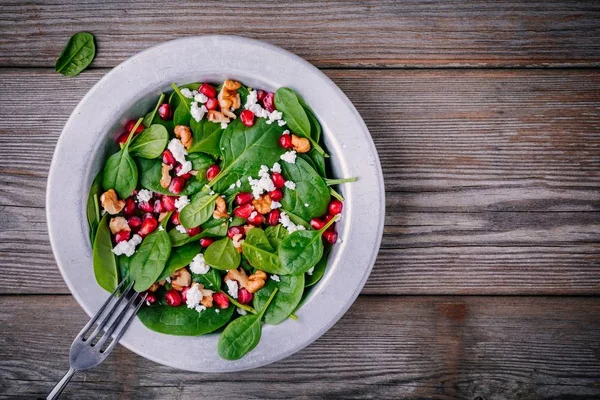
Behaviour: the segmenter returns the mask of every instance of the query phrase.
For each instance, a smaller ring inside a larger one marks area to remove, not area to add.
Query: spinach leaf
[[[112,292],[118,285],[118,273],[116,259],[112,249],[112,242],[109,224],[111,217],[109,214],[105,214],[98,227],[93,246],[93,264],[95,277],[99,285],[108,292]]]
[[[331,187],[329,187],[330,195],[336,199],[343,202],[344,200],[343,196],[336,191]]]
[[[190,264],[194,257],[201,252],[201,248],[198,242],[192,242],[185,245],[172,249],[171,253],[165,266],[164,269],[160,275],[156,280],[159,281],[168,277],[176,271]]]
[[[247,181],[248,176],[256,176],[262,164],[271,166],[278,161],[284,149],[279,146],[278,140],[283,131],[283,127],[279,127],[276,123],[266,125],[266,119],[259,118],[252,127],[245,127],[239,119],[232,121],[222,135],[220,144],[223,154],[222,170],[209,184],[214,187],[214,190],[227,195],[230,191],[229,186],[238,180]]]
[[[209,156],[205,154],[201,153],[189,153],[186,159],[192,163],[192,168],[198,172],[195,179],[205,185],[208,181],[206,177],[207,170],[215,163],[213,159]]]
[[[326,178],[326,170],[325,159],[322,154],[321,154],[317,151],[315,149],[311,149],[307,154],[309,158],[310,158],[314,165],[314,168],[321,177]]]
[[[189,126],[191,115],[191,104],[194,99],[185,97],[181,92],[179,87],[173,83],[171,85],[175,92],[179,98],[179,103],[176,108],[173,117],[173,121],[174,125],[182,125]]]
[[[129,149],[129,153],[134,156],[150,159],[156,158],[160,156],[167,145],[169,137],[167,130],[164,126],[158,124],[154,124],[145,129],[133,139]]]
[[[274,249],[277,249],[279,245],[283,239],[288,236],[288,231],[280,224],[274,226],[270,226],[265,229],[265,234],[269,242]]]
[[[161,306],[144,307],[138,312],[138,316],[143,324],[150,329],[157,332],[174,335],[185,336],[196,336],[206,334],[214,331],[222,327],[230,320],[235,308],[231,306],[226,309],[220,309],[218,313],[216,312],[217,308],[209,308],[199,313],[196,310],[188,308],[184,305],[177,307],[173,307],[166,305],[159,305]]]
[[[320,124],[318,120],[312,111],[308,108],[304,107],[305,111],[310,123],[311,131],[311,136],[315,142],[319,142],[321,137],[322,131],[321,125]],[[302,99],[301,104],[303,101]]]
[[[321,258],[314,267],[312,274],[305,273],[305,287],[309,287],[315,285],[319,281],[320,281],[324,274],[327,266],[328,256],[332,246],[325,246],[323,254]]]
[[[95,56],[95,48],[94,37],[91,33],[85,32],[78,32],[71,37],[62,51],[57,60],[55,66],[55,71],[67,76],[76,76],[90,65]]]
[[[102,175],[102,171],[100,171],[95,178],[90,188],[86,208],[86,213],[89,227],[90,231],[90,241],[93,245],[95,236],[101,219],[100,215],[99,196],[100,198]]]
[[[267,309],[264,315],[264,321],[268,324],[275,325],[280,323],[287,319],[299,303],[302,297],[305,285],[304,275],[295,276],[290,274],[286,276],[282,275],[279,282],[269,279],[266,285],[257,292],[255,294],[253,301],[254,308],[259,309],[263,309],[272,292],[277,288],[279,289],[273,300]]]
[[[318,217],[326,213],[330,198],[329,190],[325,182],[310,165],[302,158],[297,158],[295,164],[285,163],[281,164],[284,175],[289,180],[295,182],[296,186],[295,191],[284,187],[284,196],[281,202],[283,209],[298,216],[304,220],[309,221],[313,218]]]
[[[125,281],[126,281],[124,285],[123,290],[128,286],[130,282],[129,277],[129,267],[131,259],[131,258],[123,254],[117,257],[117,261],[119,273],[119,282],[124,280]]]
[[[270,273],[285,273],[275,249],[271,245],[264,231],[259,228],[252,228],[247,234],[242,246],[244,256],[245,256],[250,264],[254,267]]]
[[[226,237],[211,244],[205,251],[204,255],[206,263],[215,268],[221,270],[227,270],[236,269],[239,265],[241,260],[241,256],[233,245],[233,242],[227,237]]]
[[[238,88],[237,92],[240,96],[240,103],[242,106],[242,107],[246,104],[247,100],[247,96],[249,95],[249,91],[248,88],[242,85],[240,88]],[[244,108],[240,108],[240,113],[241,111]]]
[[[144,118],[142,124],[146,127],[150,127],[154,122],[156,114],[165,97],[165,93],[161,93],[154,109],[147,114]]]
[[[134,288],[137,292],[141,292],[149,288],[157,279],[161,274],[164,269],[171,252],[171,244],[169,236],[165,230],[156,230],[144,239],[136,253],[134,254],[130,263],[130,278],[135,281]]]
[[[218,193],[210,194],[204,191],[202,191],[194,196],[191,201],[179,214],[179,220],[182,225],[187,228],[193,228],[198,226],[210,219],[215,209],[215,200],[219,195]]]
[[[165,188],[160,185],[160,181],[162,173],[162,159],[149,159],[137,158],[136,161],[139,168],[139,183],[141,187],[155,192],[167,195],[174,195]],[[196,179],[189,179],[186,184],[183,190],[179,195],[182,196],[186,195],[187,196],[192,195],[200,191],[204,187],[204,183]]]
[[[300,103],[294,91],[289,88],[281,87],[275,93],[275,105],[278,111],[283,112],[283,118],[291,130],[295,133],[308,138],[311,132],[310,122],[304,109]]]
[[[221,155],[220,143],[223,131],[220,124],[209,121],[205,118],[199,121],[192,118],[190,121],[190,127],[193,133],[193,143],[188,152],[190,153],[199,152],[203,152],[217,157]]]
[[[109,157],[105,165],[103,172],[103,181],[102,185],[105,190],[113,189],[117,192],[119,199],[124,199],[130,196],[136,188],[138,177],[138,171],[134,159],[129,155],[127,147],[124,147],[123,149]]]
[[[265,304],[265,307],[257,314],[250,314],[239,318],[231,322],[222,333],[218,342],[218,352],[221,357],[227,360],[234,360],[239,359],[256,347],[260,340],[262,329],[262,317],[278,290],[276,287]]]
[[[181,98],[177,92],[174,91],[170,94],[168,102],[173,110],[176,110],[180,103]],[[186,88],[192,91],[194,90],[198,90],[198,89],[202,83],[194,83],[186,84],[178,86],[179,90]]]
[[[216,291],[221,291],[221,276],[218,270],[211,267],[206,274],[198,274],[192,273],[192,279],[196,282],[201,283],[205,288]]]
[[[197,235],[191,237],[186,233],[179,232],[176,228],[171,229],[168,233],[173,247],[178,247],[194,241],[196,241],[204,237],[221,237],[227,235],[227,230],[228,226],[226,221],[219,224],[219,225],[203,228],[203,230]]]

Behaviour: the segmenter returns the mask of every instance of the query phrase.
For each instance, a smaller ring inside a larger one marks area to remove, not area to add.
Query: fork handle
[[[58,382],[54,388],[47,397],[46,400],[51,400],[58,399],[61,393],[75,373],[76,371],[72,368],[71,367],[59,382]]]

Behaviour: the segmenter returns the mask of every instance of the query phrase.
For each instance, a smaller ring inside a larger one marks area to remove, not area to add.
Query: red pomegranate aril
[[[126,142],[128,138],[129,134],[129,132],[124,132],[118,136],[116,140],[117,144],[122,145],[124,145]]]
[[[201,228],[199,225],[198,227],[186,229],[186,231],[189,237],[192,237],[197,235],[201,232]]]
[[[312,218],[310,222],[311,227],[313,227],[313,229],[318,230],[322,229],[325,226],[326,222],[319,218]]]
[[[213,164],[207,169],[206,176],[209,181],[210,181],[218,175],[220,171],[220,167],[216,164]]]
[[[131,235],[131,231],[123,230],[116,233],[115,232],[114,240],[117,244],[124,241],[128,241],[130,239]]]
[[[135,201],[133,197],[129,197],[128,199],[127,197],[126,203],[123,209],[123,211],[126,216],[130,216],[134,215],[137,210],[137,206]]]
[[[171,221],[173,224],[178,225],[180,224],[179,217],[179,211],[178,213],[177,211],[172,214]]]
[[[257,212],[255,214],[251,214],[248,218],[247,221],[252,225],[256,226],[260,226],[264,221],[264,216],[261,214]]]
[[[272,112],[275,110],[274,99],[274,93],[270,93],[266,94],[262,101],[263,105],[263,106],[268,112]]]
[[[323,238],[327,243],[331,244],[335,244],[337,241],[338,237],[338,233],[335,231],[329,231],[329,230],[323,233]]]
[[[130,228],[133,232],[136,232],[141,228],[142,222],[141,218],[140,218],[136,216],[130,216],[128,220],[128,224]]]
[[[213,97],[214,98],[209,98],[205,104],[205,106],[207,109],[208,110],[216,110],[216,109],[218,105],[218,101],[217,99]]]
[[[262,102],[265,97],[267,93],[266,91],[262,90],[258,90],[257,93],[257,100],[260,102]]]
[[[285,180],[283,176],[279,173],[274,172],[273,174],[272,172],[271,178],[276,188],[280,189],[284,187],[285,183]]]
[[[153,293],[148,292],[146,298],[146,300],[147,304],[151,304],[155,303],[157,299],[155,294]]]
[[[254,125],[254,121],[255,117],[254,113],[250,110],[245,110],[240,113],[240,119],[245,126],[250,127]]]
[[[183,302],[186,302],[187,300],[187,292],[190,288],[188,285],[181,290],[181,295]]]
[[[343,203],[337,199],[333,199],[329,204],[328,208],[329,212],[329,214],[334,216],[342,213],[343,207]]]
[[[244,235],[244,230],[242,227],[238,226],[233,226],[228,229],[228,234],[227,234],[230,239],[233,239],[234,236],[238,234]]]
[[[201,246],[201,247],[205,248],[211,245],[214,241],[214,239],[210,238],[201,238],[199,242]]]
[[[147,213],[149,212],[153,212],[154,210],[154,200],[149,200],[151,201],[143,201],[138,203],[138,208],[142,211]]]
[[[279,144],[282,148],[287,149],[291,149],[294,147],[292,141],[291,135],[289,134],[282,134],[279,139]]]
[[[280,189],[276,189],[274,190],[269,192],[269,196],[270,196],[272,201],[280,201],[283,197],[283,193]]]
[[[198,91],[206,96],[210,98],[215,98],[217,93],[216,94],[216,89],[212,86],[206,83],[203,83],[200,87]]]
[[[229,300],[227,296],[222,292],[218,292],[213,294],[213,300],[217,305],[220,309],[225,309],[229,307]]]
[[[140,229],[138,233],[140,236],[144,237],[156,230],[158,226],[158,221],[153,217],[149,217],[144,219],[143,219],[141,228]]]
[[[144,214],[143,213],[142,220],[143,221],[149,218],[155,218],[153,214],[151,213],[153,212],[148,212]]]
[[[280,217],[280,211],[277,209],[275,209],[270,211],[267,217],[267,223],[272,226],[274,226],[278,224]]]
[[[135,120],[131,120],[126,123],[125,128],[126,133],[129,134],[138,121]],[[135,132],[135,134],[141,133],[144,129],[145,128],[143,124],[140,123],[136,129]]]
[[[163,151],[162,156],[163,163],[172,166],[176,164],[176,160],[173,155],[171,151],[168,149],[167,149]]]
[[[166,212],[167,211],[168,212],[176,210],[176,208],[175,204],[176,198],[172,196],[166,196],[166,195],[162,197],[161,201],[163,206]]]
[[[171,120],[172,118],[172,110],[169,104],[167,103],[162,103],[158,109],[158,113],[161,119],[166,120]]]
[[[174,194],[178,194],[182,192],[185,185],[185,181],[186,180],[181,177],[174,177],[172,179],[168,189],[169,191],[170,192]]]
[[[333,215],[328,214],[328,216],[327,214],[324,218],[324,222],[327,223],[335,216]]]
[[[235,196],[235,200],[234,200],[237,205],[243,205],[251,202],[254,198],[252,194],[253,193],[245,192],[240,192]]]
[[[176,307],[182,304],[182,298],[180,294],[177,290],[173,289],[169,289],[165,294],[165,298],[166,302],[169,306]]]
[[[251,214],[254,210],[254,206],[252,204],[248,203],[237,207],[233,210],[235,216],[242,218],[249,218]]]
[[[248,291],[248,290],[244,288],[240,288],[238,292],[238,302],[242,304],[248,304],[252,301],[253,297],[253,294]]]
[[[184,174],[180,175],[180,172],[183,167],[182,166],[180,163],[177,163],[175,167],[175,174],[180,177],[186,180],[188,180],[191,176],[192,175],[188,172]]]
[[[166,210],[162,202],[163,201],[155,201],[154,204],[154,212],[158,214],[165,212]]]

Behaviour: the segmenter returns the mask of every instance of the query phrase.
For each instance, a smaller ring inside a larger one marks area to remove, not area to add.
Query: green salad
[[[206,334],[223,328],[218,343],[218,354],[226,360],[239,359],[256,347],[260,339],[263,323],[275,325],[292,318],[310,290],[325,274],[330,247],[341,241],[334,227],[342,214],[343,198],[333,187],[356,180],[328,178],[328,155],[322,143],[322,128],[315,114],[302,98],[290,88],[281,87],[275,93],[247,87],[238,81],[228,80],[217,86],[209,83],[172,84],[173,91],[159,96],[153,108],[144,117],[127,122],[122,133],[117,138],[118,151],[111,155],[91,186],[87,206],[87,214],[93,251],[93,268],[98,285],[112,292],[122,280],[132,283],[135,291],[146,295],[146,304],[138,314],[143,324],[152,330],[166,334],[193,336]]]

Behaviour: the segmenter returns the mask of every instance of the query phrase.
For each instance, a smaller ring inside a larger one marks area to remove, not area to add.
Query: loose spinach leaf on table
[[[295,309],[301,300],[305,285],[304,275],[297,276],[291,275],[283,275],[279,276],[280,282],[269,279],[266,285],[254,294],[253,305],[255,309],[263,309],[272,292],[277,288],[279,289],[265,313],[264,318],[265,323],[272,325],[276,325],[286,320]]]
[[[294,164],[284,162],[281,164],[284,176],[289,180],[295,182],[296,186],[295,191],[288,188],[284,188],[284,196],[281,202],[283,209],[292,213],[307,221],[325,214],[330,200],[329,190],[323,178],[302,158],[298,157]]]
[[[139,183],[142,188],[166,195],[174,195],[165,188],[160,185],[160,181],[162,174],[162,159],[150,159],[136,158],[136,162],[139,168]],[[204,187],[204,183],[196,179],[189,179],[186,183],[183,191],[178,195],[183,196],[190,196],[200,191]]]
[[[215,226],[210,226],[204,227],[205,223],[202,225],[203,229],[200,233],[194,236],[190,236],[186,233],[179,232],[176,228],[172,228],[168,233],[173,247],[178,247],[194,241],[196,241],[204,237],[210,237],[214,238],[221,237],[227,235],[227,230],[228,226],[226,221],[224,221]],[[212,221],[208,221],[207,224]]]
[[[164,269],[160,275],[156,280],[159,281],[168,277],[178,270],[190,264],[190,263],[196,255],[200,253],[201,248],[198,242],[191,242],[182,246],[173,248]]]
[[[111,217],[109,214],[105,214],[98,227],[93,246],[93,267],[96,280],[101,287],[111,293],[118,285],[119,281],[116,257],[112,251],[112,242],[109,224]]]
[[[187,228],[193,228],[199,226],[210,219],[215,209],[215,203],[216,199],[219,195],[218,193],[210,194],[205,191],[202,191],[193,197],[191,201],[179,214],[179,220],[182,225]]]
[[[78,32],[71,37],[62,51],[57,60],[55,66],[55,71],[67,76],[76,76],[89,66],[95,55],[95,48],[94,37],[91,33],[85,32]]]
[[[204,256],[206,263],[215,268],[221,270],[229,270],[237,268],[240,264],[241,256],[235,248],[232,241],[227,237],[216,241],[209,246],[205,251]]]
[[[165,230],[157,230],[147,236],[142,242],[139,248],[132,258],[129,269],[130,279],[135,280],[134,288],[137,292],[141,292],[149,288],[157,279],[161,274],[164,269],[171,252],[171,242],[169,236]]]
[[[244,256],[246,257],[250,265],[256,268],[267,272],[276,274],[285,272],[281,265],[276,249],[272,247],[264,231],[259,228],[252,228],[247,234],[242,246]]]
[[[262,318],[273,298],[278,291],[277,287],[272,293],[270,297],[265,304],[265,307],[257,314],[250,314],[239,318],[231,322],[224,330],[219,338],[218,345],[218,352],[221,357],[227,360],[234,360],[239,359],[256,347],[260,340],[262,329]]]
[[[220,328],[230,320],[234,311],[235,307],[231,306],[226,309],[209,308],[199,313],[195,309],[190,309],[185,305],[174,307],[166,305],[160,305],[151,307],[144,307],[138,312],[138,316],[143,324],[150,329],[157,332],[174,335],[185,336],[196,336],[206,334],[214,331]]]
[[[165,97],[165,93],[161,93],[157,102],[154,109],[149,112],[144,118],[142,123],[145,127],[149,127],[154,124],[154,122],[158,109],[163,102]]]
[[[153,159],[160,156],[167,145],[169,137],[167,130],[164,126],[158,124],[154,124],[145,129],[132,140],[129,150],[130,155],[149,159]]]
[[[321,258],[314,267],[314,269],[310,275],[308,272],[305,275],[305,287],[309,287],[315,285],[319,281],[320,281],[324,274],[327,266],[328,256],[332,246],[325,246],[323,254]]]
[[[90,241],[93,245],[95,236],[101,219],[100,216],[100,212],[99,199],[101,191],[102,171],[100,171],[95,178],[90,188],[86,208],[86,213],[89,227],[90,231]]]
[[[274,226],[270,226],[265,229],[265,234],[269,242],[274,249],[277,249],[279,245],[283,239],[288,236],[288,232],[286,228],[284,228],[282,224],[278,224]]]
[[[196,282],[201,283],[205,288],[216,291],[221,291],[221,276],[218,270],[211,267],[206,274],[198,274],[192,273],[192,279]]]
[[[222,134],[224,130],[222,129],[220,124],[208,121],[205,117],[199,121],[192,118],[190,121],[190,125],[193,135],[193,143],[188,151],[189,153],[200,152],[206,153],[217,157],[221,155],[220,143]]]

